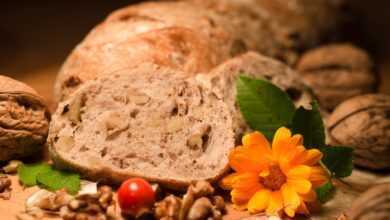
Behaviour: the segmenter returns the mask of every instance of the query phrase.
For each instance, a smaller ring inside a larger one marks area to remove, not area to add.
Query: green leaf
[[[46,188],[53,191],[65,188],[69,193],[74,194],[78,192],[80,188],[80,178],[79,174],[72,173],[67,171],[57,170],[51,169],[51,171],[44,173],[39,173],[37,177],[37,182]]]
[[[323,151],[323,156],[322,161],[323,163],[331,173],[334,176],[340,178],[350,176],[352,172],[353,168],[353,150],[351,147],[333,146],[328,146],[330,147],[325,147],[321,148],[322,153]]]
[[[331,181],[328,181],[323,185],[316,189],[317,199],[322,203],[324,203],[329,200],[332,196],[334,192],[334,187]]]
[[[307,110],[301,107],[295,112],[292,122],[292,132],[295,134],[301,134],[304,138],[304,146],[309,149],[312,148],[319,148],[325,146],[325,133],[323,121],[321,115],[319,111],[317,101],[312,101],[312,110]]]
[[[33,186],[37,184],[36,179],[37,175],[40,173],[42,173],[47,172],[51,170],[51,166],[47,164],[43,163],[36,163],[34,164],[23,164],[18,167],[18,175],[21,182],[26,186]]]
[[[237,81],[237,101],[243,116],[250,127],[261,132],[270,140],[271,140],[276,130],[282,126],[286,126],[291,122],[295,109],[294,105],[287,93],[286,93],[276,86],[271,83],[264,80],[257,80],[241,75]]]

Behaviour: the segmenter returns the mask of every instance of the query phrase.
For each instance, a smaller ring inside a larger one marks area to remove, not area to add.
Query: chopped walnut
[[[4,176],[0,176],[0,198],[7,200],[10,199],[11,195],[11,181],[7,176],[3,175]]]
[[[72,200],[65,206],[60,209],[60,216],[65,220],[76,220],[80,219],[97,220],[103,220],[110,219],[114,220],[118,219],[122,219],[121,216],[117,215],[115,203],[113,199],[113,193],[111,188],[107,186],[100,186],[97,194],[85,194],[77,196]]]
[[[156,203],[154,213],[155,211],[155,217],[160,220],[217,220],[221,219],[225,211],[225,203],[223,198],[219,196],[213,196],[214,192],[214,188],[208,182],[204,181],[199,181],[192,185],[190,185],[186,193],[182,199],[172,195],[168,196],[160,202]]]
[[[181,207],[181,199],[173,195],[169,195],[161,201],[155,204],[155,216],[157,219],[166,220],[175,220],[179,219],[179,214]]]
[[[45,214],[61,216],[60,217],[65,220],[79,220],[83,219],[88,220],[121,220],[122,218],[119,214],[113,198],[114,194],[111,188],[107,186],[101,186],[97,190],[86,189],[83,193],[76,196],[75,197],[67,194],[65,190],[61,190],[54,193],[46,190],[41,190],[30,196],[26,202],[26,210],[18,215],[18,219],[22,220],[37,219],[41,219]]]
[[[20,164],[21,166],[22,162],[18,160],[13,160],[9,161],[7,165],[2,168],[5,173],[10,174],[16,173],[19,166]]]

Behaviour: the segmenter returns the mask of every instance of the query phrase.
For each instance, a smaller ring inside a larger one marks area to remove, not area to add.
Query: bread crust
[[[89,80],[95,79],[123,68],[127,68],[146,61],[175,68],[189,74],[195,74],[201,72],[207,72],[228,59],[251,50],[279,59],[291,64],[295,63],[299,51],[313,46],[319,43],[324,35],[331,31],[339,22],[339,16],[337,8],[325,0],[295,0],[291,3],[294,7],[287,6],[283,1],[266,0],[262,1],[250,0],[242,1],[232,0],[204,1],[190,0],[175,2],[150,2],[129,6],[114,12],[103,22],[91,31],[87,36],[73,51],[69,56],[59,72],[54,88],[56,101],[64,100],[83,83]],[[175,48],[183,44],[187,51],[198,56],[175,55],[177,60],[165,57],[161,62],[161,55],[176,54]],[[181,43],[170,43],[166,29],[175,30],[176,36],[182,36],[185,40]],[[178,59],[187,61],[193,65],[178,64]],[[190,37],[182,32],[183,28],[192,33]],[[165,51],[159,55],[158,51]]]

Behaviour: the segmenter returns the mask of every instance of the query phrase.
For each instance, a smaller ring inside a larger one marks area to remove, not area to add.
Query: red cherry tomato
[[[121,208],[122,212],[127,215],[137,216],[143,210],[152,207],[154,203],[155,199],[155,193],[150,184],[145,180],[141,178],[130,178],[122,183],[120,187],[117,192],[118,196],[118,201]]]

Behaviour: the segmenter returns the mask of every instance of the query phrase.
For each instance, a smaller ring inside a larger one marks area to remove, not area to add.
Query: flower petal
[[[290,143],[293,145],[298,146],[303,144],[303,136],[299,134],[296,134],[292,136],[290,140]]]
[[[299,179],[295,180],[288,180],[288,185],[292,187],[297,193],[301,194],[305,194],[309,193],[312,187],[312,186],[311,182],[305,179]]]
[[[280,128],[275,132],[272,144],[272,148],[273,147],[279,143],[280,141],[284,141],[290,138],[291,136],[291,131],[285,127],[282,127]]]
[[[256,188],[260,188],[262,187],[259,181],[259,178],[257,173],[249,172],[245,173],[241,173],[235,177],[234,176],[234,180],[232,186],[234,189],[249,190],[256,187]]]
[[[323,155],[318,149],[309,149],[311,150],[307,150],[296,156],[293,161],[294,164],[304,164],[309,166],[317,164],[321,159]]]
[[[262,187],[258,180],[258,176],[257,173],[236,173],[238,174],[234,174],[227,177],[228,178],[225,183],[233,189],[231,192],[232,201],[235,205],[240,206],[246,205],[246,204],[249,200],[256,192],[262,188]]]
[[[231,198],[234,205],[240,206],[247,205],[248,202],[255,193],[260,190],[260,188],[254,187],[246,190],[240,189],[233,189],[231,192]]]
[[[234,181],[235,181],[240,174],[241,173],[233,173],[223,178],[219,183],[220,187],[224,189],[225,190],[232,190],[233,188]]]
[[[273,139],[272,146],[272,150],[274,157],[278,158],[280,156],[278,155],[283,155],[284,150],[285,152],[285,147],[289,140],[291,136],[291,134],[290,130],[284,127],[280,127],[276,132]]]
[[[311,167],[304,165],[299,165],[294,167],[287,172],[287,175],[288,179],[308,179],[310,177],[311,171]]]
[[[249,200],[248,205],[248,211],[251,213],[256,213],[264,211],[267,207],[268,207],[271,195],[271,191],[270,191],[266,189],[263,189],[255,193],[255,195]]]
[[[255,131],[255,132],[248,134],[244,135],[242,139],[242,144],[245,146],[252,148],[259,154],[263,155],[268,154],[268,156],[271,152],[270,144],[263,134],[259,132]]]
[[[233,170],[237,171],[238,172],[260,172],[264,167],[267,163],[267,161],[257,154],[254,150],[244,146],[239,146],[232,150],[230,154],[229,155],[229,164]]]
[[[288,184],[284,184],[282,187],[282,193],[283,197],[284,209],[286,213],[289,217],[294,217],[295,213],[301,202],[301,200],[299,196],[296,191],[294,191],[293,187],[292,187]]]
[[[319,166],[314,166],[316,167],[311,167],[311,173],[309,179],[310,180],[314,188],[321,186],[326,183],[329,179],[328,173],[327,172],[323,167]]]
[[[271,192],[269,204],[267,210],[266,208],[266,213],[269,215],[276,215],[279,211],[283,209],[283,197],[281,192],[279,191],[273,191],[275,192]]]

